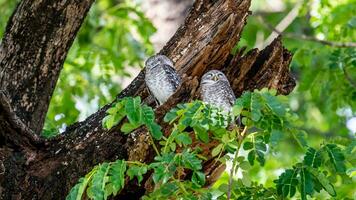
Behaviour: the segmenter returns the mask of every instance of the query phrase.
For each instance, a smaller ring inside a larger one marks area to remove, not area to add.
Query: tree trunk
[[[44,140],[34,135],[41,131],[49,101],[69,47],[92,2],[82,0],[60,1],[42,0],[35,1],[23,0],[10,20],[3,42],[0,57],[0,81],[1,85],[0,100],[0,180],[1,199],[63,199],[73,185],[95,165],[101,162],[121,159],[151,162],[154,154],[146,139],[146,131],[141,127],[128,137],[120,133],[117,126],[108,131],[101,128],[101,122],[111,103],[105,106],[82,122],[73,124],[59,137],[49,140]],[[196,0],[185,22],[161,51],[173,60],[178,71],[183,77],[184,82],[175,94],[163,105],[156,109],[157,122],[162,125],[165,133],[169,135],[169,127],[161,121],[167,111],[178,103],[198,98],[199,94],[199,80],[203,73],[210,69],[221,69],[226,73],[237,96],[245,90],[267,87],[277,89],[280,94],[288,94],[296,85],[288,70],[292,55],[282,45],[279,37],[272,44],[262,51],[255,49],[243,54],[242,50],[235,56],[230,55],[231,50],[237,43],[249,14],[250,0]],[[144,83],[144,75],[142,71],[129,86],[118,95],[116,100],[126,96],[140,96],[147,102],[148,93]],[[149,187],[149,180],[140,187],[130,182],[121,193],[121,199],[139,199]],[[212,183],[214,172],[208,162],[204,167],[206,173]],[[207,150],[213,147],[213,143],[202,146]]]
[[[23,0],[16,9],[8,23],[0,50],[0,89],[8,92],[9,101],[17,116],[31,129],[37,134],[42,130],[49,103],[51,97],[68,51],[90,7],[94,0],[84,0],[80,1],[76,0]]]

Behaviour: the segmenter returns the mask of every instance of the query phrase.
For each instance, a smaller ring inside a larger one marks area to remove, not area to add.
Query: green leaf
[[[110,167],[109,163],[104,163],[100,165],[99,165],[95,174],[94,174],[90,183],[90,186],[87,193],[89,197],[95,200],[102,200],[107,198],[107,196],[105,194],[105,186],[108,181],[107,175],[109,171]]]
[[[256,150],[264,152],[268,149],[267,148],[266,144],[262,141],[257,141],[256,143],[255,141],[255,146]]]
[[[111,164],[111,167],[108,174],[109,176],[109,180],[112,185],[112,192],[108,194],[108,196],[112,194],[115,195],[117,194],[119,190],[120,190],[124,187],[125,181],[126,163],[125,161],[121,160],[117,160]]]
[[[312,195],[314,189],[313,188],[313,181],[311,175],[307,169],[306,168],[302,168],[299,173],[301,180],[300,187],[300,191],[302,200],[307,200],[307,195]]]
[[[162,181],[163,184],[167,182],[168,180],[172,178],[173,174],[176,172],[176,168],[175,163],[177,159],[178,155],[177,157],[173,152],[169,152],[171,153],[167,153],[160,155],[162,156],[157,156],[154,158],[156,162],[150,164],[148,168],[154,170],[153,177],[153,179],[156,184]]]
[[[304,158],[304,164],[310,166],[314,168],[317,168],[321,166],[322,158],[320,152],[315,150],[315,149],[310,147],[310,149],[309,147]]]
[[[264,153],[267,149],[267,147],[265,143],[264,144],[264,140],[263,136],[260,135],[256,137],[254,136],[252,136],[252,142],[245,142],[243,146],[244,149],[247,150],[252,149],[248,154],[248,160],[252,167],[254,164],[254,160],[257,159],[257,160],[260,164],[262,167],[265,163]]]
[[[142,125],[142,116],[141,101],[140,97],[136,97],[134,98],[127,98],[126,104],[125,106],[125,110],[127,114],[127,117],[130,122],[131,123],[136,125],[141,123]]]
[[[109,115],[103,118],[102,122],[102,126],[107,129],[111,129],[111,128],[119,123],[126,115],[125,111],[123,108],[123,103],[127,100],[125,99],[118,102],[106,111]]]
[[[179,158],[176,158],[177,162],[176,162],[178,166],[181,166],[188,169],[193,169],[191,170],[197,171],[202,169],[202,162],[194,153],[186,151],[185,150],[182,154],[178,154],[177,157]]]
[[[277,185],[277,193],[283,196],[283,197],[287,197],[289,194],[289,197],[293,197],[294,196],[296,192],[296,188],[299,182],[297,178],[298,172],[299,171],[298,168],[294,168],[296,169],[289,169],[285,170],[285,172],[280,175],[278,180],[276,181],[275,181]]]
[[[114,107],[109,108],[106,112],[107,113],[113,115],[119,110],[114,106]]]
[[[262,108],[261,99],[259,95],[260,94],[252,93],[251,96],[251,119],[256,122],[259,121],[262,116],[261,110]]]
[[[181,133],[176,136],[175,139],[178,144],[184,144],[182,145],[186,146],[192,143],[192,140],[188,133],[184,132],[185,133]]]
[[[235,105],[241,106],[245,108],[249,108],[251,103],[251,95],[252,93],[248,91],[246,91],[240,96],[242,97],[240,97],[236,100]]]
[[[251,168],[251,164],[250,166],[249,162],[245,161],[243,161],[239,163],[239,167],[243,170],[249,170]]]
[[[276,116],[281,117],[283,117],[285,115],[285,111],[286,109],[283,104],[280,103],[276,96],[273,96],[269,93],[262,93],[263,96],[266,100],[266,104]]]
[[[337,145],[333,144],[328,144],[324,146],[324,147],[328,153],[330,160],[333,164],[337,172],[344,173],[345,173],[346,169],[345,163],[345,158],[341,150]]]
[[[138,125],[135,125],[130,123],[127,123],[123,124],[120,130],[124,133],[128,134],[129,133],[136,129],[137,127],[138,129]]]
[[[259,165],[264,166],[265,162],[264,153],[258,150],[256,150],[257,156],[257,161],[261,164]]]
[[[195,126],[194,128],[193,126],[193,129],[195,133],[202,142],[207,143],[209,142],[209,135],[207,131],[203,128],[199,126]]]
[[[254,164],[254,159],[255,161],[256,154],[255,150],[251,150],[248,154],[248,157],[247,157],[250,164],[252,167]]]
[[[102,122],[102,126],[107,129],[111,129],[115,124],[115,120],[114,116],[110,115],[107,115],[107,116],[103,118]]]
[[[245,142],[243,145],[243,149],[245,150],[249,150],[253,148],[254,146],[252,142]]]
[[[234,116],[239,116],[241,113],[243,109],[243,106],[241,101],[236,101],[235,105],[233,107],[232,112]]]
[[[353,139],[351,143],[348,145],[347,146],[345,149],[345,154],[352,154],[356,152],[356,139]]]
[[[160,193],[165,196],[168,197],[170,196],[179,189],[179,186],[175,183],[165,183],[167,184],[163,184],[160,189]]]
[[[294,134],[297,141],[302,147],[308,147],[307,140],[306,141],[307,135],[305,131],[301,131],[295,132],[297,131],[292,130],[291,133]]]
[[[205,182],[205,174],[202,172],[198,171],[194,171],[192,177],[191,182],[192,180],[192,183],[199,187],[200,187],[204,186]]]
[[[152,108],[146,105],[143,105],[142,108],[143,120],[146,125],[149,124],[150,124],[154,123],[155,117],[155,116],[154,112]]]
[[[163,134],[161,130],[161,128],[157,123],[153,123],[149,125],[148,126],[149,132],[151,133],[153,138],[157,140],[160,140],[162,138]]]
[[[220,143],[219,145],[215,147],[212,151],[212,156],[214,157],[218,156],[223,149],[224,145]]]
[[[176,108],[171,109],[168,113],[167,112],[164,118],[164,121],[168,123],[169,122],[171,122],[175,120],[178,116],[177,111],[179,110]]]
[[[81,200],[82,198],[82,196],[89,181],[89,179],[87,178],[80,178],[78,182],[70,191],[66,198],[66,200]]]
[[[269,141],[272,147],[276,146],[283,137],[283,132],[279,131],[281,130],[276,130],[274,128],[271,132],[270,140]]]
[[[147,173],[147,166],[140,166],[134,165],[132,166],[127,170],[127,174],[130,178],[131,181],[134,177],[138,177],[137,178],[139,185],[143,179],[143,175]]]
[[[325,175],[317,170],[312,168],[309,168],[309,170],[313,175],[321,186],[332,196],[334,197],[336,196],[336,192],[333,186],[329,181]]]
[[[161,180],[162,182],[162,184],[164,184],[168,182],[172,177],[176,170],[176,167],[174,165],[170,165],[162,164],[159,163],[159,164],[155,166],[153,176],[154,183],[158,184]]]

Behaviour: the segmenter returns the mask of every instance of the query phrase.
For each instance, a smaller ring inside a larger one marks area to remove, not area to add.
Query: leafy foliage
[[[260,198],[271,199],[292,197],[299,195],[302,200],[324,189],[331,196],[336,196],[336,191],[333,184],[329,179],[332,173],[336,172],[342,176],[346,175],[346,160],[343,150],[336,144],[324,144],[318,149],[301,145],[307,150],[304,157],[304,161],[296,164],[290,169],[286,169],[275,182],[275,188],[267,187],[249,180],[247,173],[251,168],[256,160],[263,166],[266,162],[265,158],[269,151],[269,145],[276,145],[284,138],[290,138],[286,136],[272,142],[271,135],[280,132],[291,135],[294,140],[299,141],[293,134],[298,127],[297,118],[288,108],[284,97],[275,96],[276,91],[264,89],[251,92],[245,92],[236,102],[233,108],[233,113],[228,113],[199,101],[179,105],[168,112],[163,120],[171,125],[171,133],[167,138],[161,135],[157,137],[155,132],[150,131],[151,136],[160,143],[160,149],[152,140],[152,144],[157,151],[153,162],[149,164],[133,161],[125,161],[119,160],[113,163],[105,163],[97,166],[73,188],[67,198],[75,199],[82,196],[86,187],[87,196],[92,199],[105,199],[123,189],[126,175],[132,181],[135,177],[139,185],[144,179],[146,173],[152,171],[152,179],[155,185],[155,190],[142,199],[149,199],[166,198],[174,196],[180,199],[212,199],[212,192],[217,193],[218,199],[241,199]],[[108,129],[121,126],[120,130],[125,134],[129,133],[143,125],[149,127],[155,124],[159,130],[160,126],[156,123],[153,110],[148,106],[142,104],[139,97],[133,98],[129,97],[120,100],[107,110],[107,115],[103,120],[103,126]],[[203,188],[207,180],[202,170],[203,156],[200,149],[192,145],[192,137],[204,143],[214,140],[218,141],[218,145],[210,153],[221,162],[232,161],[232,169],[227,183],[223,183],[211,191]],[[234,180],[233,175],[240,170],[243,175],[242,179]],[[242,119],[243,129],[235,122],[238,117]],[[246,150],[246,156],[238,155]],[[235,153],[232,157],[225,152]],[[193,131],[193,135],[188,132],[189,128]]]
[[[245,141],[243,145],[243,150],[250,150],[248,154],[248,160],[253,166],[255,158],[263,166],[265,162],[264,154],[267,150],[267,143],[276,143],[283,137],[283,133],[293,132],[293,133],[298,131],[295,126],[293,126],[296,120],[296,116],[289,112],[285,104],[285,98],[281,96],[275,96],[276,92],[277,91],[264,89],[260,91],[255,90],[254,92],[246,92],[237,100],[235,105],[233,108],[234,115],[238,116],[241,115],[242,123],[246,126],[251,128],[251,133],[248,137],[249,141]],[[277,137],[274,136],[279,133],[282,133]]]
[[[146,105],[141,105],[141,100],[139,96],[134,98],[125,98],[120,100],[107,110],[107,115],[102,121],[103,127],[109,129],[110,129],[116,125],[121,122],[124,117],[127,117],[128,121],[123,124],[120,129],[122,132],[127,134],[141,126],[144,125],[146,126],[154,138],[158,140],[162,137],[161,127],[156,123],[154,119],[155,119],[154,112],[152,108]]]
[[[115,195],[122,189],[124,185],[125,179],[126,161],[117,160],[117,161],[109,163],[103,163],[93,168],[93,170],[84,177],[80,179],[78,183],[75,185],[67,196],[66,200],[77,200],[82,199],[85,189],[87,192],[87,196],[91,199],[98,200],[107,199],[111,195]]]
[[[303,163],[299,163],[295,165],[293,169],[288,169],[280,175],[279,179],[275,181],[277,186],[277,192],[285,197],[289,196],[292,197],[296,194],[296,188],[299,187],[302,199],[307,199],[307,195],[313,196],[314,191],[319,192],[322,188],[332,196],[336,196],[336,192],[333,185],[329,180],[324,174],[325,170],[332,172],[336,171],[341,174],[345,174],[345,158],[340,149],[337,145],[333,144],[325,144],[318,150],[310,147],[306,153]],[[328,158],[332,164],[331,165],[325,162]],[[323,168],[324,172],[319,169]],[[328,156],[323,155],[327,153]],[[334,174],[328,174],[332,176]]]
[[[205,104],[199,101],[194,102],[185,104],[181,104],[167,113],[164,119],[165,122],[171,123],[176,122],[176,126],[174,127],[173,132],[176,131],[180,132],[184,131],[187,127],[191,127],[194,131],[198,139],[206,143],[210,142],[209,141],[209,137],[208,130],[216,137],[221,137],[223,132],[226,132],[225,128],[226,129],[232,120],[231,116],[227,115],[221,110],[217,108]]]
[[[248,22],[245,27],[239,47],[246,46],[250,48],[259,47],[273,31],[271,27],[276,27],[288,14],[291,10],[301,4],[297,18],[293,20],[283,33],[283,42],[287,49],[292,50],[293,54],[293,59],[291,64],[293,73],[298,81],[298,85],[290,96],[290,100],[293,110],[297,112],[304,123],[303,128],[320,136],[314,140],[322,140],[325,133],[331,133],[335,136],[346,136],[350,133],[345,124],[346,121],[355,116],[355,97],[356,65],[355,60],[356,56],[354,47],[340,47],[332,44],[343,42],[348,43],[356,41],[355,28],[355,21],[354,10],[356,9],[354,0],[341,0],[305,1],[284,0],[279,2],[284,8],[271,7],[267,0],[258,0],[253,2],[253,12],[257,14],[250,17]],[[317,41],[319,40],[331,42],[331,46]],[[347,113],[339,111],[347,109]],[[306,38],[314,38],[314,40],[309,40]],[[351,134],[355,134],[354,130]]]

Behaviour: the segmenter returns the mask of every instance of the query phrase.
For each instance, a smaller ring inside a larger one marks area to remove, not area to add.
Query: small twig
[[[247,130],[247,126],[246,125],[241,133],[242,139],[243,139]],[[242,142],[242,141],[241,140],[241,142]]]
[[[30,142],[34,143],[35,144],[40,144],[44,142],[45,141],[36,134],[25,124],[23,122],[16,114],[12,108],[8,98],[5,91],[0,91],[0,106],[4,112],[5,116],[13,128],[19,131],[30,140]]]
[[[176,179],[173,177],[173,180],[177,181],[180,188],[184,194],[189,194],[184,187],[184,186],[181,181]]]
[[[234,156],[233,161],[233,163],[230,170],[230,174],[228,186],[227,196],[227,200],[230,200],[231,199],[231,195],[232,185],[235,168],[234,168],[236,164],[236,162],[238,155],[241,145],[240,141],[239,144]]]
[[[238,142],[238,147],[235,153],[235,155],[233,159],[233,163],[231,168],[230,173],[229,181],[227,195],[227,200],[230,200],[231,198],[232,183],[233,181],[234,171],[239,151],[241,147],[241,145],[245,136],[245,134],[247,130],[247,126],[246,125],[240,135],[240,138]]]
[[[152,143],[152,147],[153,147],[155,151],[158,156],[161,156],[159,151],[156,145],[155,144],[155,143],[151,134],[150,132],[149,134],[150,142]]]

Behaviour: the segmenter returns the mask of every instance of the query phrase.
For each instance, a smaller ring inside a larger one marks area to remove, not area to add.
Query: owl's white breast
[[[158,100],[161,105],[165,102],[166,102],[169,97],[174,93],[174,91],[170,84],[170,83],[167,79],[167,77],[163,69],[159,70],[161,69],[158,66],[156,69],[148,72],[147,73],[145,77],[146,83],[149,88],[150,91],[154,97]]]
[[[218,83],[207,84],[203,85],[202,90],[202,100],[207,103],[209,104],[220,108],[227,112],[230,112],[231,110],[231,106],[228,98],[227,97],[227,92],[225,86],[223,82],[216,82]]]

